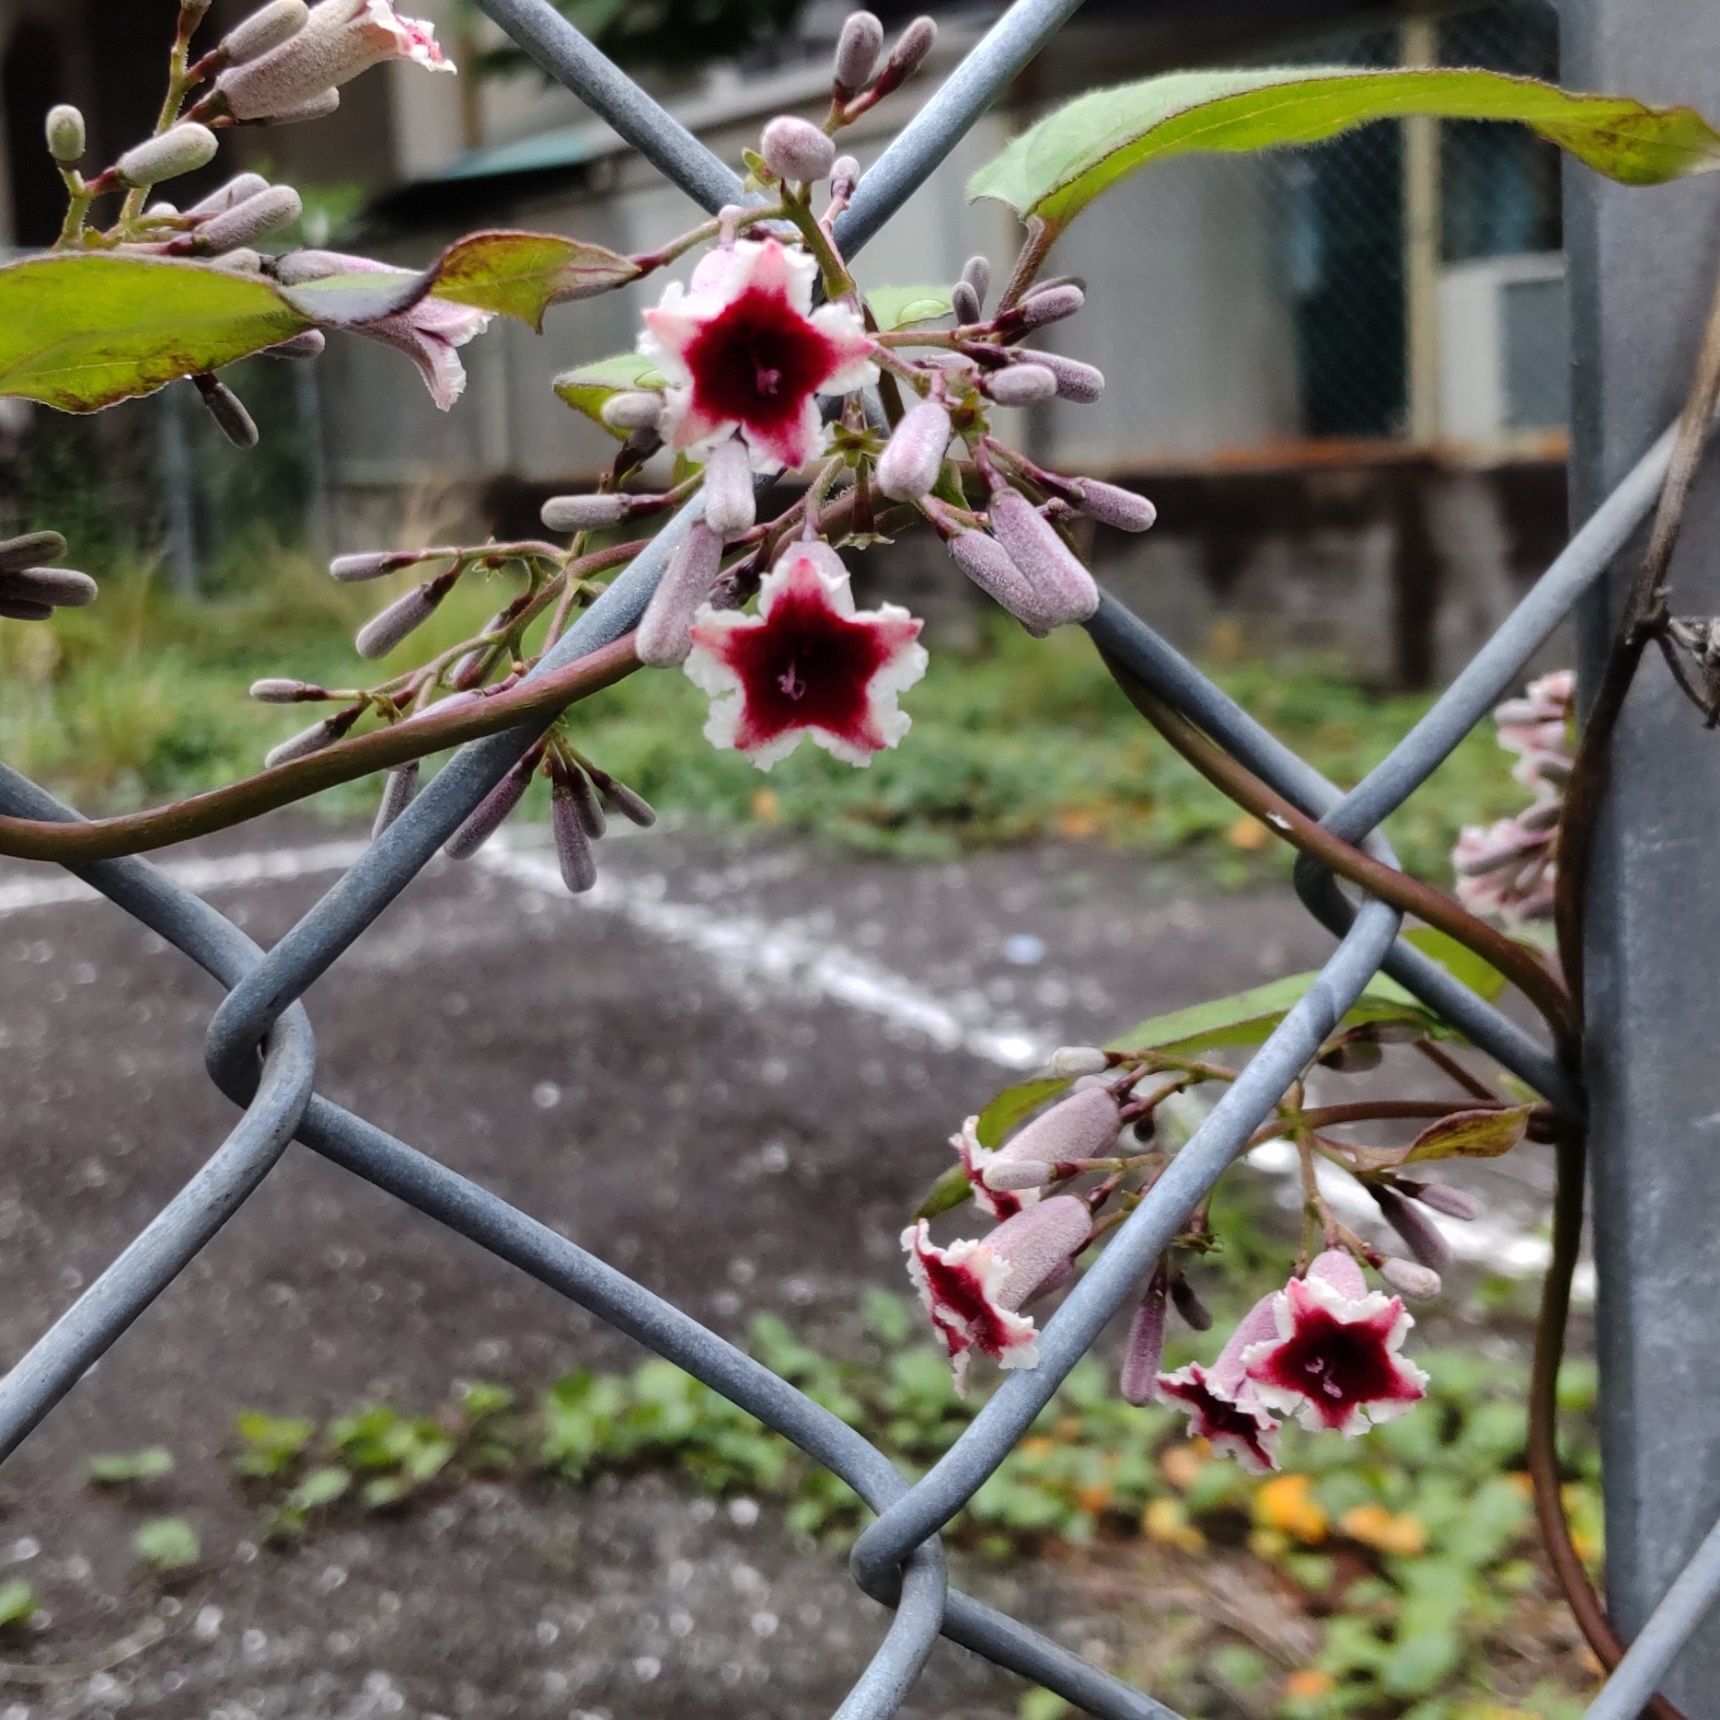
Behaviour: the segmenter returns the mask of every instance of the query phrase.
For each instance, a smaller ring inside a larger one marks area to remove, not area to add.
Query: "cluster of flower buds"
[[[885,31],[877,16],[865,10],[849,14],[838,36],[834,56],[831,111],[826,128],[832,130],[852,122],[903,85],[922,66],[936,44],[937,26],[929,16],[917,16],[906,25],[885,55],[884,51]]]
[[[66,539],[57,531],[42,530],[0,540],[0,618],[24,621],[47,620],[55,608],[87,606],[97,594],[96,582],[83,572],[54,565],[67,553]]]
[[[1556,887],[1558,830],[1565,788],[1574,762],[1574,672],[1554,671],[1532,683],[1521,698],[1505,702],[1493,712],[1500,746],[1518,758],[1511,775],[1534,795],[1530,805],[1518,814],[1486,826],[1465,826],[1452,853],[1458,901],[1472,913],[1514,923],[1548,916],[1552,912]]]

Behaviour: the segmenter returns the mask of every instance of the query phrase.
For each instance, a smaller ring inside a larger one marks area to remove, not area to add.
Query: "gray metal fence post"
[[[1715,1323],[1720,1317],[1720,1067],[1706,951],[1720,831],[1720,742],[1675,694],[1657,661],[1647,661],[1620,727],[1589,893],[1587,995],[1609,1600],[1622,1633],[1633,1636],[1720,1511],[1720,1377],[1713,1365]],[[1573,508],[1580,519],[1643,451],[1685,393],[1720,250],[1720,184],[1709,178],[1653,191],[1619,187],[1577,168],[1565,180],[1574,362]],[[1563,18],[1564,83],[1720,111],[1720,11],[1711,0],[1567,0]],[[1680,611],[1720,611],[1720,483],[1701,482],[1674,572]],[[1694,1714],[1714,1714],[1720,1682],[1720,1623],[1711,1622],[1694,1637],[1666,1691]],[[1580,656],[1590,687],[1629,571],[1628,553],[1580,612]]]

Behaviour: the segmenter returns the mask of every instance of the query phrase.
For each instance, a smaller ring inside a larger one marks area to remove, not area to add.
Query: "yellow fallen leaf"
[[[1330,1519],[1326,1511],[1312,1495],[1309,1477],[1299,1474],[1282,1474],[1265,1483],[1256,1491],[1253,1502],[1253,1515],[1256,1523],[1262,1527],[1276,1530],[1306,1544],[1318,1544],[1326,1538],[1330,1528]]]
[[[1142,1524],[1144,1531],[1149,1538],[1191,1554],[1200,1552],[1205,1546],[1205,1537],[1189,1521],[1182,1501],[1170,1498],[1159,1498],[1150,1502],[1143,1515]]]
[[[1238,817],[1226,830],[1226,840],[1232,846],[1245,852],[1258,852],[1268,844],[1269,836],[1266,828],[1251,816],[1246,814]]]
[[[1163,1472],[1172,1485],[1185,1490],[1194,1484],[1206,1467],[1206,1461],[1201,1452],[1192,1444],[1185,1443],[1170,1447],[1161,1455],[1160,1464]]]
[[[1400,1556],[1413,1556],[1425,1550],[1427,1538],[1426,1526],[1412,1514],[1394,1515],[1381,1505],[1373,1503],[1352,1508],[1339,1519],[1339,1529],[1352,1539],[1382,1552]]]
[[[1335,1685],[1331,1674],[1312,1668],[1304,1668],[1291,1672],[1285,1681],[1283,1692],[1286,1698],[1315,1698],[1329,1693]]]

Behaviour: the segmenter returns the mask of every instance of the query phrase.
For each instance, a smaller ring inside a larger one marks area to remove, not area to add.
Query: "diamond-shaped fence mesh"
[[[201,1169],[0,1382],[0,1457],[10,1453],[267,1178],[294,1139],[541,1281],[729,1398],[848,1483],[877,1514],[852,1551],[852,1574],[862,1589],[894,1611],[881,1644],[837,1712],[845,1720],[896,1713],[941,1634],[1100,1717],[1175,1719],[1168,1708],[948,1584],[940,1533],[995,1470],[1378,971],[1384,970],[1558,1108],[1578,1105],[1564,1068],[1540,1042],[1399,937],[1401,912],[1374,896],[1352,900],[1328,868],[1305,858],[1296,877],[1302,900],[1340,940],[1328,962],[1043,1329],[1038,1367],[1011,1375],[932,1470],[911,1486],[884,1452],[775,1374],[619,1270],[316,1091],[316,1047],[301,995],[356,942],[541,732],[541,721],[468,745],[334,887],[268,951],[195,895],[137,857],[94,861],[72,870],[229,988],[206,1037],[207,1070],[244,1114]],[[1653,504],[1670,460],[1670,430],[1635,467],[1422,720],[1357,787],[1341,794],[1113,598],[1105,598],[1087,631],[1126,691],[1171,734],[1197,729],[1284,801],[1386,867],[1396,863],[1377,830],[1513,684],[1531,657],[1624,547]],[[1079,0],[1017,0],[868,173],[838,232],[848,254],[875,234],[1079,4]],[[484,10],[692,198],[713,210],[739,194],[734,175],[541,0],[479,0]],[[1720,1530],[1680,1578],[1589,1713],[1614,1718],[1636,1713],[1720,1586]],[[681,515],[611,586],[534,671],[548,673],[624,636],[636,623],[688,518]],[[65,822],[78,816],[22,776],[0,766],[0,810]]]

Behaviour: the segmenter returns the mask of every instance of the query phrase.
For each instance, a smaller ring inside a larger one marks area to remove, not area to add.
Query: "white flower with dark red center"
[[[822,450],[825,438],[816,400],[818,393],[840,394],[876,381],[870,341],[858,316],[844,305],[811,307],[818,266],[810,255],[772,240],[740,242],[707,255],[695,271],[690,290],[671,283],[659,305],[645,312],[640,348],[670,383],[661,429],[676,451],[698,453],[738,429],[758,470],[797,469]]]
[[[438,409],[449,410],[465,389],[466,375],[457,351],[486,329],[493,313],[426,296],[402,312],[354,327],[354,332],[385,343],[407,354],[419,370]],[[288,254],[279,267],[279,278],[290,285],[335,275],[398,272],[394,265],[368,258],[332,252],[307,250]]]
[[[928,1223],[922,1219],[902,1233],[902,1245],[907,1252],[909,1272],[939,1338],[948,1352],[958,1391],[964,1389],[970,1352],[977,1351],[1006,1369],[1031,1367],[1037,1364],[1037,1330],[1032,1319],[1019,1311],[1037,1292],[1067,1276],[1073,1259],[1091,1236],[1091,1217],[1085,1201],[1066,1195],[1051,1198],[1008,1219],[983,1239],[961,1239],[943,1248],[931,1242]]]
[[[389,0],[320,0],[299,30],[274,48],[221,74],[215,90],[235,119],[259,120],[293,111],[342,86],[371,67],[388,60],[402,60],[452,74],[456,69],[436,42],[433,25],[397,14]]]
[[[1273,1294],[1260,1300],[1238,1325],[1210,1370],[1195,1362],[1156,1377],[1154,1384],[1157,1397],[1185,1412],[1190,1436],[1206,1440],[1216,1454],[1231,1455],[1252,1473],[1264,1473],[1278,1468],[1276,1449],[1281,1424],[1261,1398],[1248,1377],[1243,1356],[1261,1340],[1276,1331]]]
[[[1404,1413],[1425,1395],[1426,1375],[1398,1353],[1413,1320],[1399,1297],[1367,1292],[1360,1267],[1344,1252],[1332,1249],[1316,1258],[1304,1279],[1293,1278],[1273,1299],[1274,1337],[1248,1347],[1242,1358],[1247,1377],[1263,1404],[1295,1416],[1310,1430],[1330,1429],[1353,1436]]]
[[[978,1116],[965,1118],[961,1130],[949,1139],[967,1176],[975,1204],[995,1219],[1006,1220],[1040,1199],[1040,1192],[1037,1186],[1018,1190],[994,1190],[984,1182],[984,1167],[998,1156],[997,1151],[983,1146],[978,1139]]]
[[[856,611],[845,567],[835,552],[819,541],[792,544],[763,580],[756,616],[704,605],[695,618],[684,672],[713,699],[704,733],[714,746],[742,751],[761,769],[770,769],[806,739],[849,763],[866,767],[876,751],[895,746],[911,726],[909,717],[898,709],[897,696],[923,676],[928,656],[917,640],[923,624],[899,606],[886,604],[874,611]]]

